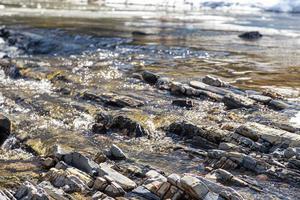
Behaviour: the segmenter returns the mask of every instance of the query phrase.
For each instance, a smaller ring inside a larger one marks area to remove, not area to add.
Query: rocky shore
[[[4,27],[0,29],[0,37],[8,48],[14,47],[22,55],[30,53],[29,57],[14,57],[4,53],[0,61],[0,68],[4,78],[0,82],[1,88],[0,143],[1,147],[0,166],[0,200],[13,199],[39,199],[44,200],[57,199],[119,199],[147,199],[151,200],[168,199],[176,200],[193,199],[202,200],[283,199],[297,199],[300,191],[300,127],[289,122],[289,116],[286,111],[300,111],[300,105],[273,91],[267,90],[263,91],[245,90],[210,74],[194,80],[178,80],[149,70],[121,71],[124,78],[117,78],[116,86],[107,85],[109,81],[82,79],[81,69],[68,68],[67,62],[77,63],[77,59],[64,61],[35,56],[36,51],[51,55],[57,44],[47,43],[39,37],[15,32]],[[96,66],[104,73],[109,73],[102,60],[95,62],[94,55],[83,59],[94,61],[93,65],[85,64],[84,68],[92,70]],[[40,89],[42,84],[51,85],[51,91]],[[117,88],[114,92],[107,92],[108,89]],[[179,170],[177,165],[184,161]],[[166,155],[171,157],[158,158]],[[160,166],[159,160],[164,160]],[[185,117],[190,115],[199,117]]]

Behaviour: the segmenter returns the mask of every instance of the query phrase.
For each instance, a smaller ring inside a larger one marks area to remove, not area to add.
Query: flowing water
[[[172,12],[161,10],[156,12],[116,10],[109,6],[100,6],[100,3],[82,4],[59,3],[52,1],[45,3],[37,1],[25,1],[21,4],[17,1],[0,0],[0,25],[6,25],[15,34],[22,34],[24,39],[17,42],[17,46],[8,44],[0,39],[0,52],[8,55],[14,59],[26,78],[12,79],[0,72],[0,111],[8,115],[14,123],[13,132],[40,154],[44,154],[47,148],[57,143],[93,156],[98,150],[109,146],[112,142],[117,143],[128,152],[133,161],[145,164],[150,164],[167,171],[192,172],[202,171],[201,159],[180,151],[168,151],[177,141],[170,138],[162,140],[128,139],[111,132],[109,137],[93,134],[91,130],[95,114],[101,112],[116,114],[125,113],[159,135],[163,127],[178,119],[185,119],[200,124],[216,124],[226,121],[229,114],[224,111],[224,106],[214,102],[203,101],[192,110],[180,109],[171,105],[171,101],[176,98],[164,91],[160,91],[134,78],[132,74],[147,70],[184,82],[201,78],[207,74],[217,75],[236,86],[249,90],[263,91],[269,89],[280,93],[292,103],[300,103],[300,14],[263,12],[259,11],[251,13],[214,10],[182,12]],[[86,91],[96,93],[130,97],[144,101],[146,105],[138,109],[133,108],[113,109],[93,102],[82,100],[79,96]],[[33,155],[25,152],[19,152],[13,161],[9,160],[15,152],[8,152],[1,157],[6,167],[0,169],[1,183],[7,185],[13,168],[7,164],[24,166],[15,176],[23,178],[29,175],[35,178],[39,172],[35,172],[35,162],[26,162]],[[266,113],[259,111],[251,117],[244,115],[237,120],[241,122],[249,120],[281,121],[300,127],[299,107],[278,113]],[[237,37],[241,32],[255,30],[262,32],[263,37],[256,41],[246,41]],[[134,30],[148,33],[145,35],[131,34]],[[35,42],[33,47],[27,44],[28,39]],[[240,113],[232,113],[238,117]]]

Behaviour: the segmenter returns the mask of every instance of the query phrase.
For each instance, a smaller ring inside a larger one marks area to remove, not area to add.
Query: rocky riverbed
[[[207,200],[222,199],[298,199],[300,192],[300,131],[299,118],[295,117],[300,110],[300,105],[297,93],[282,94],[276,90],[245,86],[243,79],[227,80],[212,73],[196,72],[200,69],[215,69],[219,67],[232,65],[227,59],[238,56],[229,52],[204,50],[186,47],[176,47],[168,45],[145,45],[142,41],[153,40],[157,42],[156,35],[138,31],[125,33],[126,37],[80,34],[70,28],[66,30],[25,26],[2,26],[0,30],[0,145],[0,199],[159,199],[203,199]],[[249,63],[238,63],[231,70],[232,77],[238,77],[251,71],[240,72],[232,70]]]

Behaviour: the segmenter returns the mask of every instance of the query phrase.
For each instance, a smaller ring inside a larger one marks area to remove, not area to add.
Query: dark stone
[[[125,132],[127,136],[136,137],[149,136],[149,131],[142,127],[142,125],[135,121],[134,121],[131,119],[121,115],[120,115],[113,118],[109,128],[113,129],[117,129]]]
[[[4,141],[8,138],[11,132],[11,123],[9,119],[5,116],[1,114],[0,115],[0,145],[2,145]]]
[[[156,195],[152,193],[148,190],[145,188],[141,186],[138,187],[133,190],[133,191],[126,194],[125,197],[132,198],[134,198],[139,199],[140,197],[144,198],[148,200],[160,200],[160,198]]]
[[[247,40],[256,40],[261,38],[262,37],[264,36],[257,31],[249,31],[251,32],[246,32],[239,35],[240,38]]]
[[[249,98],[245,97],[241,95],[233,94],[226,94],[222,100],[229,110],[230,109],[245,108],[250,108],[254,107],[255,103],[255,101]]]
[[[278,100],[271,100],[268,104],[270,107],[276,110],[281,110],[285,109],[289,107],[289,105],[282,101]]]
[[[181,107],[192,108],[194,105],[194,101],[189,99],[175,99],[177,100],[173,100],[172,103],[173,105]]]
[[[4,71],[5,75],[9,77],[14,79],[22,77],[21,76],[19,69],[16,65],[12,63],[8,60],[0,60],[0,69],[2,69]]]
[[[159,78],[159,75],[157,75],[153,73],[148,71],[144,71],[142,74],[143,80],[148,83],[153,85],[156,84]]]
[[[144,36],[149,35],[147,33],[140,31],[133,31],[132,34],[134,36]]]
[[[0,26],[0,37],[4,38],[5,39],[9,37],[10,33],[8,29],[6,27],[2,26],[1,28]]]

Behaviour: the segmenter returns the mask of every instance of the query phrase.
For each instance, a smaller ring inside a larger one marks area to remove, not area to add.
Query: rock
[[[93,160],[98,164],[105,162],[107,159],[106,155],[102,152],[98,152],[94,158]]]
[[[114,144],[113,144],[110,149],[111,158],[112,156],[113,158],[123,160],[121,159],[126,159],[126,155],[125,154],[119,147]]]
[[[154,73],[148,71],[144,71],[142,74],[143,80],[148,83],[153,85],[156,84],[159,78],[159,75],[157,75]]]
[[[254,95],[250,95],[249,98],[261,103],[266,104],[268,104],[272,99],[272,98],[268,96],[262,95],[252,94]]]
[[[204,199],[204,197],[208,194],[209,190],[208,188],[203,182],[196,178],[191,176],[187,176],[187,175],[180,179],[180,185],[183,190],[190,196],[193,198],[198,199]]]
[[[231,143],[222,142],[221,144],[220,142],[218,149],[227,151],[232,150],[237,150],[240,148],[236,145]]]
[[[0,199],[3,200],[15,200],[17,199],[13,196],[12,192],[6,189],[2,189],[4,190],[0,190]]]
[[[249,122],[244,125],[241,125],[236,131],[237,133],[246,137],[250,138],[255,141],[258,141],[258,139],[261,139],[273,145],[285,144],[291,147],[295,147],[300,145],[300,135],[282,130],[276,129],[275,129],[261,124]]]
[[[156,195],[152,193],[144,187],[142,186],[140,186],[136,188],[131,192],[126,194],[125,197],[130,198],[134,198],[139,199],[143,198],[147,200],[160,200],[160,198]]]
[[[85,172],[93,176],[98,175],[99,171],[99,165],[87,157],[77,152],[73,152],[63,155],[62,160],[67,164]]]
[[[296,151],[295,148],[289,148],[291,147],[287,148],[284,152],[284,157],[288,159],[289,159],[295,156],[296,155]]]
[[[49,157],[45,159],[42,161],[42,164],[44,167],[49,169],[55,166],[56,164],[55,160]]]
[[[136,187],[136,183],[131,180],[125,176],[119,173],[113,169],[109,167],[106,163],[101,163],[100,166],[99,172],[99,176],[103,176],[107,175],[108,176],[114,181],[120,185],[124,190],[131,190],[135,188]]]
[[[281,110],[285,109],[289,107],[289,105],[280,100],[271,100],[268,104],[270,107],[276,110]]]
[[[125,134],[132,137],[136,137],[149,136],[150,134],[150,132],[137,122],[127,117],[121,116],[123,115],[117,115],[119,116],[115,116],[112,120],[112,122],[109,126],[109,128],[113,129],[117,129],[125,132]]]
[[[259,39],[263,37],[264,36],[257,31],[249,31],[251,32],[246,32],[239,35],[240,38],[247,40],[255,40]]]
[[[217,83],[213,84],[214,83],[212,81],[206,80],[207,82],[211,83],[209,84],[205,84],[205,83],[197,81],[191,81],[190,80],[189,85],[197,89],[206,90],[220,95],[224,95],[230,92],[231,91],[228,91],[218,87],[214,87],[216,86],[215,85],[221,85],[223,84],[215,84]],[[210,84],[212,84],[212,85],[211,85]],[[214,85],[214,86],[212,86],[213,85]]]
[[[173,100],[172,103],[172,104],[176,106],[190,108],[194,107],[194,101],[189,99],[175,99],[177,100]]]
[[[26,200],[27,199],[46,200],[50,200],[49,196],[48,195],[45,191],[45,190],[39,187],[34,185],[31,183],[27,181],[26,181],[18,188],[14,196],[15,196],[16,199],[22,199]]]
[[[175,186],[178,185],[179,181],[180,183],[180,176],[177,174],[172,174],[168,176],[167,179],[168,182]]]
[[[144,187],[151,192],[155,194],[157,194],[157,192],[164,182],[157,180],[149,180],[145,182],[144,183]]]
[[[99,191],[104,191],[105,189],[109,184],[106,179],[101,177],[97,177],[94,182],[93,187],[95,189]]]
[[[52,186],[50,182],[46,181],[42,181],[44,182],[41,182],[38,186],[44,189],[51,198],[51,199],[56,200],[67,200],[71,199],[71,196],[67,194],[61,189],[56,188]]]
[[[171,84],[171,80],[169,78],[165,77],[162,77],[158,78],[158,79],[156,83],[156,87],[159,89],[164,90],[170,90]]]
[[[222,169],[217,169],[215,172],[217,180],[223,183],[231,184],[235,186],[242,187],[247,187],[248,185],[247,183],[239,178],[234,176],[234,175],[227,171]]]
[[[11,124],[10,120],[6,117],[4,115],[0,114],[0,145],[2,145],[4,141],[8,138],[11,132]]]
[[[162,200],[165,195],[169,190],[171,186],[171,184],[167,182],[164,182],[157,191],[156,193]]]
[[[155,170],[151,170],[149,171],[144,175],[148,178],[147,181],[146,180],[145,184],[155,181],[163,182],[167,182],[167,178],[156,171]]]
[[[5,26],[1,26],[0,29],[0,37],[5,38],[3,39],[7,39],[10,35],[10,32]]]
[[[99,191],[98,191],[92,196],[92,200],[114,200],[114,198],[110,197],[103,193]]]
[[[16,79],[21,77],[21,75],[19,69],[15,64],[11,63],[11,61],[7,60],[0,60],[0,69],[2,69],[4,71],[5,75],[13,79]]]
[[[134,36],[147,36],[148,34],[144,32],[140,31],[133,31],[131,34]]]
[[[178,188],[172,185],[171,185],[169,190],[164,194],[163,199],[173,199],[178,200],[182,199],[184,195],[183,191],[182,191]]]
[[[245,108],[251,108],[255,106],[255,101],[249,98],[245,97],[241,95],[240,95],[229,93],[230,94],[226,94],[222,100],[225,105],[230,109]]]
[[[119,197],[124,195],[125,193],[125,192],[121,186],[115,182],[112,182],[111,184],[106,187],[104,193],[105,193],[109,196],[114,197]]]
[[[219,78],[209,75],[206,75],[202,80],[202,82],[208,85],[214,86],[217,87],[225,87],[229,86],[229,84],[223,81]]]
[[[92,180],[92,178],[88,175],[81,171],[75,168],[68,168],[65,170],[53,168],[51,168],[47,173],[44,178],[44,180],[51,182],[53,186],[60,188],[62,188],[65,192],[70,193],[83,191],[87,189],[90,184],[91,186]]]

